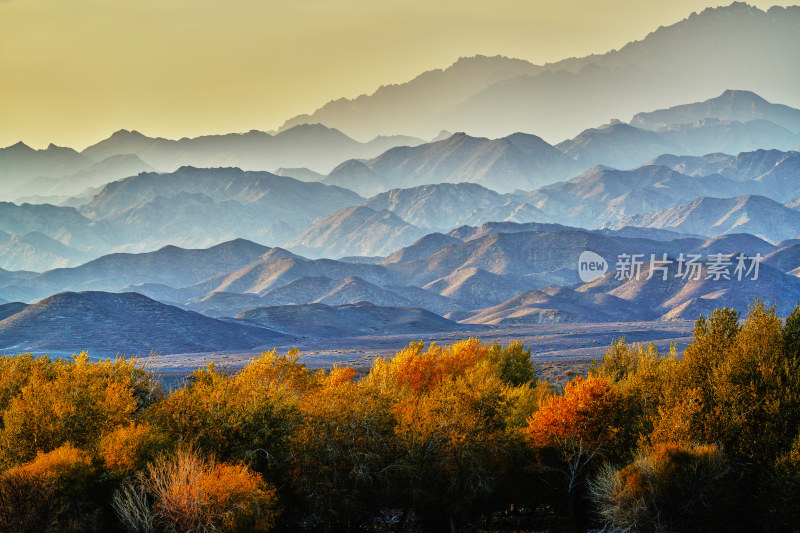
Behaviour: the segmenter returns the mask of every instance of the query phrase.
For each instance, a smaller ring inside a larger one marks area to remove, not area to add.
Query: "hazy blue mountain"
[[[140,283],[155,283],[177,288],[192,285],[220,273],[238,269],[260,260],[296,256],[284,250],[272,249],[244,240],[236,240],[204,249],[184,249],[173,246],[168,246],[153,252],[136,254],[120,253],[106,255],[77,267],[55,269],[36,275],[25,280],[5,283],[0,276],[0,294],[9,296],[5,299],[29,301],[63,291],[90,290],[117,291]]]
[[[650,159],[660,154],[671,153],[683,153],[680,146],[669,141],[657,133],[635,127],[619,122],[608,125],[585,130],[573,139],[560,143],[556,146],[584,169],[597,165],[604,165],[612,167],[625,169],[638,166]]]
[[[782,247],[778,250],[776,250],[766,256],[763,262],[768,265],[782,272],[789,273],[794,273],[800,266],[800,244],[795,243],[787,246]]]
[[[530,223],[502,222],[488,222],[478,226],[472,226],[466,225],[452,230],[447,234],[460,240],[465,241],[491,234],[502,233],[509,233],[532,232],[542,233],[563,231],[580,229],[581,228],[570,227],[559,224],[534,222]]]
[[[103,186],[81,210],[85,216],[113,227],[118,237],[117,246],[126,245],[130,251],[151,250],[167,244],[186,246],[204,246],[240,237],[274,245],[283,244],[306,228],[314,219],[346,207],[362,203],[364,199],[349,190],[277,176],[267,172],[247,172],[234,168],[199,169],[191,167],[184,167],[171,174],[144,173]]]
[[[448,69],[426,73],[407,83],[384,87],[370,95],[334,100],[313,113],[288,120],[286,126],[318,121],[363,139],[385,132],[403,133],[429,139],[443,129],[497,138],[518,131],[534,133],[553,143],[573,136],[579,131],[614,118],[626,119],[643,110],[667,108],[691,101],[703,101],[728,89],[745,88],[771,100],[800,108],[800,70],[793,54],[800,46],[800,7],[773,7],[766,11],[739,2],[728,6],[706,9],[668,27],[660,27],[640,40],[604,54],[569,59],[540,67],[504,58],[479,57],[460,60]]]
[[[715,254],[719,253],[728,254],[742,253],[749,257],[759,254],[763,257],[775,252],[777,249],[776,245],[754,235],[743,233],[728,233],[711,238],[698,247],[697,251],[703,254]]]
[[[110,251],[114,238],[113,233],[107,225],[101,222],[96,222],[80,214],[75,208],[56,206],[45,204],[24,204],[18,205],[7,202],[0,202],[0,231],[9,234],[23,236],[35,232],[56,241],[76,251],[87,252],[95,256],[101,255]]]
[[[401,263],[423,259],[452,245],[461,243],[462,239],[449,235],[435,232],[426,235],[417,241],[391,254],[381,261],[382,264]]]
[[[0,266],[12,270],[43,271],[58,267],[66,267],[78,265],[89,259],[89,254],[66,246],[56,240],[36,231],[21,235],[10,235],[6,234],[0,238]]]
[[[304,167],[296,168],[284,168],[282,167],[275,170],[273,174],[280,176],[286,176],[303,181],[318,181],[325,177],[325,175]]]
[[[559,150],[534,135],[516,133],[500,139],[475,138],[460,132],[446,139],[413,147],[396,147],[368,161],[348,161],[341,164],[323,179],[323,183],[346,187],[364,195],[371,195],[398,188],[408,188],[437,183],[476,183],[495,191],[510,192],[519,189],[528,190],[573,174],[579,167]]]
[[[136,131],[119,130],[106,139],[85,149],[81,154],[95,160],[121,154],[135,154],[158,170],[171,172],[182,166],[211,167],[237,167],[247,170],[306,167],[319,172],[326,172],[345,159],[373,157],[395,146],[422,144],[423,140],[406,136],[380,136],[367,143],[356,141],[336,129],[317,124],[303,123],[276,134],[259,131],[206,136],[176,140],[148,137]]]
[[[711,236],[733,233],[749,233],[775,243],[800,236],[800,213],[766,197],[753,195],[746,195],[733,198],[724,198],[702,197],[676,207],[650,213],[625,217],[609,227],[625,225],[669,229],[682,232],[704,234]]]
[[[446,276],[430,282],[423,286],[424,289],[454,300],[467,309],[474,309],[499,303],[519,293],[521,289],[530,285],[518,275],[496,274],[475,266],[467,266],[456,270]]]
[[[545,323],[623,321],[633,321],[641,318],[634,306],[622,299],[602,293],[592,294],[577,292],[569,288],[552,286],[519,294],[497,305],[467,313],[459,313],[460,323],[494,325]]]
[[[701,196],[721,196],[737,194],[746,191],[741,184],[718,175],[694,177],[684,175],[662,166],[645,166],[632,170],[616,170],[605,167],[595,167],[573,180],[552,185],[533,191],[527,197],[527,201],[547,214],[569,224],[582,227],[599,227],[605,223],[619,220],[624,217],[673,207]],[[699,233],[684,229],[673,229],[685,233]],[[626,224],[613,224],[614,229]]]
[[[50,144],[46,150],[36,150],[20,142],[5,148],[0,148],[0,194],[4,198],[10,198],[10,195],[20,195],[20,188],[27,183],[37,178],[44,177],[55,178],[71,174],[90,166],[94,161],[70,148],[60,147]]]
[[[494,57],[475,56],[468,58],[461,58],[448,68],[428,71],[405,83],[382,86],[370,95],[362,95],[354,99],[341,98],[330,102],[310,115],[300,115],[286,121],[282,129],[290,128],[303,123],[318,122],[338,128],[360,138],[370,138],[385,132],[398,132],[430,138],[442,129],[422,125],[445,109],[496,82],[510,79],[523,74],[534,74],[542,69],[526,61],[498,56]]]
[[[513,131],[531,131],[551,142],[570,137],[577,131],[618,118],[625,119],[643,110],[656,109],[707,99],[731,88],[746,88],[772,101],[800,107],[800,71],[791,52],[800,46],[800,7],[772,7],[767,12],[740,2],[725,7],[709,8],[670,26],[659,28],[642,39],[605,54],[563,61],[547,66],[543,73],[521,76],[503,83],[497,83],[427,121],[431,129],[442,128],[490,136],[501,136]]]
[[[140,173],[154,170],[151,166],[145,163],[135,155],[128,154],[109,157],[97,163],[92,164],[72,174],[56,177],[39,177],[23,184],[13,191],[11,196],[16,198],[17,204],[27,200],[33,203],[51,203],[61,205],[66,203],[79,205],[87,201],[93,192],[99,187],[113,181]]]
[[[652,160],[646,163],[646,165],[659,166],[665,166],[675,171],[686,175],[695,176],[703,176],[717,173],[723,168],[730,163],[734,156],[722,153],[712,153],[701,156],[663,154]]]
[[[700,155],[717,152],[728,153],[737,153],[769,148],[784,150],[791,150],[800,140],[800,134],[792,132],[772,122],[765,120],[754,120],[747,122],[729,121],[709,118],[690,124],[674,124],[661,127],[656,130],[666,141],[681,146],[681,154]]]
[[[488,221],[539,222],[546,221],[549,217],[532,206],[521,201],[517,195],[501,194],[474,183],[442,183],[434,185],[427,185],[405,189],[394,189],[377,195],[367,200],[363,205],[376,210],[388,209],[407,222],[428,230],[447,231],[463,225],[480,225]]]
[[[768,305],[775,304],[779,317],[788,315],[800,299],[800,279],[783,273],[762,262],[759,266],[758,277],[743,275],[739,281],[731,268],[730,279],[716,278],[708,270],[708,258],[703,257],[704,264],[699,274],[684,280],[678,273],[678,265],[674,262],[667,267],[667,280],[663,279],[660,271],[647,280],[651,265],[647,261],[643,266],[640,276],[629,279],[616,279],[613,272],[593,282],[578,287],[576,291],[588,294],[607,294],[631,303],[641,319],[684,319],[695,320],[702,314],[707,316],[713,309],[726,306],[745,310],[757,297]]]
[[[4,319],[14,315],[25,309],[27,305],[21,302],[3,302],[0,306],[0,320],[4,320]]]
[[[740,153],[734,157],[730,157],[725,165],[715,172],[724,176],[741,181],[759,178],[775,170],[788,173],[796,172],[800,165],[800,152],[785,152],[774,149]],[[707,174],[710,169],[702,168]]]
[[[647,112],[638,113],[631,119],[630,123],[635,126],[655,130],[667,125],[676,124],[689,124],[711,118],[729,121],[747,122],[761,119],[769,121],[795,133],[800,133],[800,110],[784,105],[771,103],[752,91],[740,90],[726,90],[719,96],[700,102],[679,105],[668,108]]]
[[[356,277],[369,283],[380,286],[393,285],[403,285],[406,280],[398,273],[393,272],[380,265],[362,264],[326,259],[307,260],[295,257],[261,261],[231,272],[223,272],[191,287],[197,294],[207,294],[220,291],[263,295],[272,289],[279,287],[296,280],[307,277],[316,278],[328,278],[336,280],[343,280],[350,277]]]
[[[379,211],[363,206],[356,206],[343,209],[315,220],[308,229],[287,243],[287,247],[306,257],[321,257],[366,256],[387,255],[414,242],[425,234],[423,230],[405,221],[385,208]]]
[[[318,303],[312,304],[256,308],[241,314],[237,318],[255,322],[271,329],[296,336],[321,337],[344,337],[373,335],[427,333],[464,329],[456,323],[428,311],[416,308],[377,306],[367,301],[349,304],[333,306]]]
[[[334,279],[323,276],[309,276],[300,278],[269,290],[262,296],[262,300],[269,305],[324,303],[331,305],[340,305],[368,301],[376,305],[387,306],[420,307],[441,315],[464,307],[454,300],[418,287],[387,284],[382,287],[368,282],[356,276]]]
[[[709,118],[688,124],[671,124],[659,127],[655,131],[639,128],[619,122],[597,128],[586,130],[574,138],[558,144],[557,148],[561,149],[583,169],[596,165],[603,165],[621,169],[626,169],[640,166],[655,158],[656,164],[665,164],[678,170],[679,164],[684,163],[684,170],[696,172],[701,165],[706,173],[710,173],[710,169],[700,161],[710,164],[718,163],[719,158],[707,157],[701,160],[687,158],[690,156],[703,156],[707,154],[747,152],[762,149],[776,149],[789,150],[800,141],[800,135],[766,120],[753,120],[746,123]],[[658,158],[665,154],[681,154],[680,158],[672,155],[675,160]],[[685,166],[687,161],[691,161],[689,168]]]

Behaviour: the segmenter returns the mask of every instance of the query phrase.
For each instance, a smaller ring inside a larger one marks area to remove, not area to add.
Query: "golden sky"
[[[716,3],[683,0],[0,0],[0,147],[21,141],[38,148],[54,143],[82,149],[121,128],[136,129],[148,135],[172,138],[257,129],[271,130],[298,113],[311,112],[331,99],[373,92],[379,85],[406,81],[427,69],[447,67],[461,56],[502,54],[539,63],[609,51]],[[763,9],[797,2],[751,2]]]

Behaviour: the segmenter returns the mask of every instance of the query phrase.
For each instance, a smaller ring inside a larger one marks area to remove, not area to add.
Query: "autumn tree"
[[[317,384],[301,403],[300,408],[302,421],[293,434],[290,443],[291,464],[290,479],[296,495],[304,504],[304,523],[329,530],[344,530],[366,522],[378,515],[381,508],[387,506],[387,481],[396,457],[396,447],[394,435],[394,418],[388,399],[373,388],[355,380],[357,373],[349,367],[334,367],[331,371],[317,375]]]
[[[569,512],[576,530],[584,529],[586,520],[585,485],[589,475],[605,461],[615,461],[619,456],[620,450],[626,449],[629,436],[625,398],[608,380],[596,375],[591,375],[587,378],[580,376],[567,384],[563,395],[550,397],[529,420],[527,433],[532,445],[540,454],[542,471],[559,473],[563,479]]]
[[[243,460],[261,472],[277,467],[288,446],[288,439],[298,421],[298,403],[312,383],[311,376],[299,361],[299,353],[295,350],[279,356],[274,352],[266,352],[251,362],[236,375],[226,375],[210,365],[194,373],[186,386],[174,392],[158,408],[154,418],[163,431],[177,438],[180,443],[191,446],[225,460]]]
[[[104,490],[104,485],[88,454],[70,445],[64,445],[48,452],[41,452],[31,461],[11,468],[0,474],[0,530],[10,532],[79,532],[102,531],[101,495]]]
[[[101,435],[128,423],[162,396],[155,380],[132,360],[121,359],[92,362],[84,352],[71,361],[58,360],[50,364],[29,364],[23,360],[23,365],[31,371],[24,384],[9,401],[2,415],[3,426],[0,435],[3,463],[9,466],[31,460],[38,452],[48,452],[68,442],[85,449],[96,450]]]

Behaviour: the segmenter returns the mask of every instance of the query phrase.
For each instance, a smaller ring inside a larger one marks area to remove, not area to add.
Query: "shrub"
[[[163,456],[149,465],[145,472],[139,475],[136,481],[125,485],[114,494],[113,504],[121,521],[129,531],[145,531],[240,532],[268,531],[274,523],[277,514],[275,492],[261,477],[244,465],[220,463],[202,458],[196,451],[179,451],[172,457]]]
[[[606,466],[591,484],[590,494],[600,516],[608,529],[624,532],[633,531],[668,531],[673,532],[722,530],[726,528],[722,509],[725,500],[723,490],[728,467],[723,455],[716,446],[688,446],[676,444],[656,445],[649,454],[639,456],[634,462],[619,470]]]

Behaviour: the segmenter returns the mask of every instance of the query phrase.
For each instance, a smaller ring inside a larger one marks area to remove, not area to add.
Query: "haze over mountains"
[[[59,146],[36,151],[20,143],[0,150],[0,198],[25,200],[0,204],[0,349],[69,350],[70,343],[107,351],[113,346],[93,339],[120,330],[118,349],[139,353],[261,349],[305,338],[455,332],[464,328],[564,322],[693,319],[719,305],[745,306],[757,295],[786,312],[800,297],[800,74],[788,51],[800,49],[800,7],[759,9],[737,4],[699,13],[612,53],[540,66],[508,58],[473,57],[355,100],[336,100],[310,116],[291,119],[280,133],[252,132],[170,140],[122,130],[80,152]],[[711,280],[710,257],[716,254],[764,257],[757,280]],[[666,279],[651,275],[653,258],[697,254],[703,258],[700,280],[685,280],[671,269]],[[576,264],[582,251],[592,251],[606,262],[607,274],[589,284],[581,281]],[[644,257],[643,279],[621,280],[613,271],[624,254]],[[50,332],[49,322],[64,322]]]
[[[580,131],[615,118],[626,119],[648,108],[669,107],[706,99],[727,89],[749,89],[769,99],[800,108],[800,70],[793,54],[800,46],[800,6],[773,7],[766,11],[738,2],[725,7],[706,9],[670,26],[659,28],[642,39],[602,55],[574,58],[541,66],[500,57],[462,58],[447,69],[428,72],[404,84],[381,87],[374,94],[332,101],[313,113],[287,120],[284,129],[303,123],[322,123],[359,138],[370,139],[380,132],[390,131],[429,139],[441,130],[465,131],[478,136],[501,137],[518,131],[537,134],[554,144]],[[727,121],[730,117],[710,115]]]

